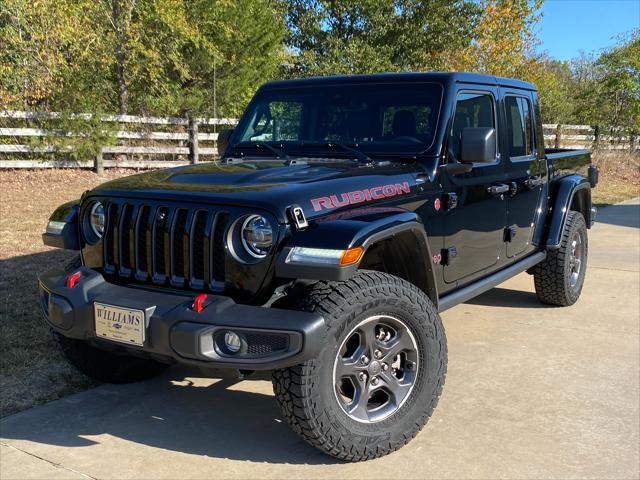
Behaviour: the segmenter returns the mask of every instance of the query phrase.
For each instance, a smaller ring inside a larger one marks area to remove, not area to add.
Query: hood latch
[[[305,216],[303,209],[298,205],[294,205],[288,208],[288,214],[291,221],[296,230],[302,230],[308,228],[308,222]]]

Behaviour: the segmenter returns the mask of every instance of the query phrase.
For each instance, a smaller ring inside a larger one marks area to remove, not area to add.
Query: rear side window
[[[493,97],[487,93],[460,93],[457,98],[450,140],[451,152],[456,158],[460,159],[460,147],[462,130],[467,127],[484,127],[495,128],[495,121]]]
[[[533,129],[530,103],[528,99],[524,97],[514,96],[506,96],[505,101],[508,144],[510,157],[521,157],[533,155],[534,151],[533,146]]]

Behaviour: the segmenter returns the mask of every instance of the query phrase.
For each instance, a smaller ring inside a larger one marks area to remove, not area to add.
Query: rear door
[[[446,283],[465,282],[472,280],[474,276],[485,274],[495,269],[504,250],[503,234],[506,222],[506,208],[503,194],[493,194],[490,190],[491,186],[502,183],[504,178],[504,167],[497,147],[495,162],[474,164],[471,172],[457,175],[443,174],[442,184],[447,197],[456,199],[457,205],[447,211],[445,219],[445,247],[446,263],[444,269],[444,279]],[[491,127],[496,129],[498,139],[497,104],[498,93],[497,88],[485,86],[477,90],[458,90],[448,143],[448,162],[457,162],[460,158],[460,142],[462,130],[467,127]]]
[[[505,155],[505,169],[510,190],[507,200],[507,227],[505,231],[506,254],[510,259],[533,251],[532,238],[538,214],[538,207],[541,199],[542,181],[546,173],[546,164],[544,160],[544,153],[537,148],[535,122],[534,95],[528,91],[502,91],[502,105],[504,113],[503,148]]]

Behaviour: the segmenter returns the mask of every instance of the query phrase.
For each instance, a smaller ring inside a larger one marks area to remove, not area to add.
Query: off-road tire
[[[131,356],[124,353],[118,354],[99,349],[81,340],[67,338],[56,332],[52,332],[63,354],[72,365],[87,376],[103,383],[128,383],[140,381],[155,377],[164,371],[169,365],[151,360]],[[81,261],[79,256],[73,259],[64,269],[70,273],[81,266]]]
[[[578,299],[581,293],[587,268],[588,248],[587,228],[583,215],[576,211],[569,211],[563,230],[559,249],[548,249],[546,259],[533,268],[535,288],[538,299],[544,303],[559,306],[569,306],[574,304]],[[572,258],[572,240],[580,236],[582,250],[580,270],[575,285],[571,286]]]
[[[371,459],[391,453],[409,442],[426,424],[438,402],[445,380],[447,365],[447,347],[444,329],[438,312],[428,297],[413,285],[399,278],[384,273],[362,270],[345,282],[318,282],[299,294],[296,301],[289,308],[319,313],[323,316],[326,324],[324,348],[317,357],[294,367],[274,371],[272,377],[275,396],[284,417],[294,430],[309,444],[334,457],[349,461],[359,461]],[[413,388],[400,408],[388,417],[373,423],[362,423],[354,420],[339,406],[334,389],[334,363],[339,347],[352,329],[364,319],[382,313],[400,318],[410,328],[418,347],[420,365],[417,370]]]

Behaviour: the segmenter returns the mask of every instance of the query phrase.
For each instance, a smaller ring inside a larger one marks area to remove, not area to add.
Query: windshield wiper
[[[305,141],[299,143],[299,146],[302,147],[329,148],[336,147],[342,148],[343,150],[353,154],[356,156],[357,161],[364,163],[373,163],[373,159],[371,158],[363,152],[357,149],[345,144],[337,142],[303,142]],[[359,145],[355,144],[354,146],[356,147]]]
[[[261,148],[265,148],[275,154],[277,158],[282,159],[290,159],[289,155],[282,149],[265,142],[259,142],[257,143],[250,143],[238,144],[234,145],[233,149],[241,149],[246,147],[259,149]]]

